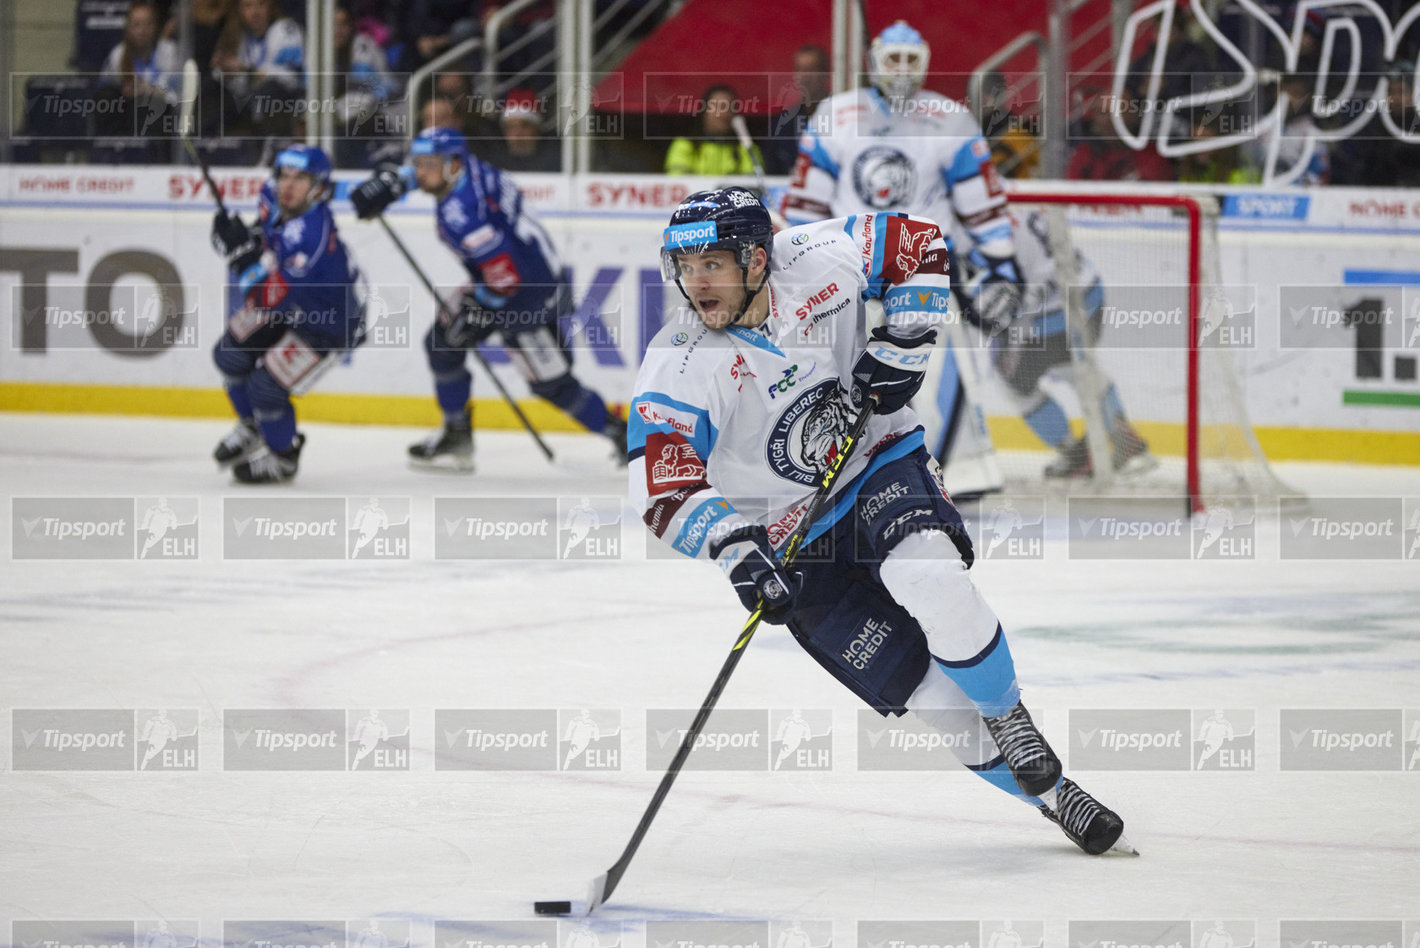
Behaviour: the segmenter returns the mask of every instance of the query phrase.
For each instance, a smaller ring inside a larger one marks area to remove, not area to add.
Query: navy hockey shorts
[[[881,714],[904,714],[905,703],[931,667],[926,635],[912,617],[894,601],[879,580],[878,568],[895,545],[914,532],[939,531],[949,535],[968,568],[974,559],[971,543],[961,517],[932,473],[928,452],[922,447],[871,472],[857,486],[856,501],[829,530],[802,548],[792,568],[803,576],[803,585],[787,624],[797,641],[832,675]]]

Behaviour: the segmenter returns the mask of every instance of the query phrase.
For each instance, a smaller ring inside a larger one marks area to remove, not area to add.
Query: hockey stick
[[[534,440],[549,462],[555,461],[553,453],[510,394],[476,346],[470,346],[469,350],[485,372],[492,380],[499,393]],[[404,259],[433,297],[438,308],[445,317],[451,319],[455,316],[448,308],[445,302],[430,279],[383,216],[379,216],[377,219]]]
[[[737,136],[741,146],[749,156],[754,168],[758,188],[762,196],[767,200],[768,192],[765,171],[748,130],[744,116],[736,114],[731,118],[731,125]]]
[[[698,739],[730,677],[762,620],[763,600],[749,617],[680,744],[678,749],[622,854],[607,871],[593,880],[590,886],[585,913],[589,915],[610,898]],[[870,395],[854,422],[811,499],[804,515],[788,542],[781,559],[785,569],[791,567],[809,530],[820,514],[839,475],[872,416],[877,403],[877,397]],[[571,901],[544,901],[533,904],[538,915],[566,915],[572,912]]]
[[[184,63],[182,73],[180,108],[180,137],[189,154],[198,167],[221,213],[225,216],[227,212],[222,196],[211,175],[207,161],[197,150],[193,141],[193,135],[195,130],[194,113],[199,91],[199,74],[197,64],[190,59]]]

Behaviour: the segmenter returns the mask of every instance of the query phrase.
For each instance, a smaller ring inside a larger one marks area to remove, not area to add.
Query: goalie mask
[[[887,98],[903,98],[913,95],[921,88],[926,77],[930,54],[929,46],[919,32],[902,20],[898,20],[879,34],[872,42],[868,53],[870,81]]]

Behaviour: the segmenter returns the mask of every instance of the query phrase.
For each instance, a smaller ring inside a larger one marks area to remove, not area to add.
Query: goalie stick
[[[587,916],[608,900],[624,874],[675,780],[684,765],[729,679],[762,620],[763,600],[749,617],[685,735],[622,854],[610,868],[591,882],[585,909]],[[836,481],[873,414],[877,404],[877,397],[870,394],[811,499],[803,517],[788,541],[781,559],[786,570],[791,567],[811,526],[818,518]],[[533,904],[538,915],[564,915],[573,913],[571,901],[540,901]]]
[[[193,139],[195,128],[195,118],[194,113],[199,91],[199,72],[195,61],[189,59],[183,64],[181,88],[179,135],[189,155],[198,166],[220,212],[225,216],[227,212],[222,196],[211,175],[207,161],[196,148]]]
[[[518,405],[476,346],[470,346],[469,350],[487,375],[491,378],[501,396],[536,443],[549,462],[554,461],[554,454]],[[454,316],[430,279],[383,216],[378,215],[377,219],[402,256],[432,296],[438,309],[449,319]]]

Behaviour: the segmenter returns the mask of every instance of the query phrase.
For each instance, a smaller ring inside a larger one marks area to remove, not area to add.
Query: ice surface
[[[531,920],[534,899],[584,899],[586,883],[616,860],[661,773],[645,766],[646,710],[698,706],[744,619],[718,571],[700,564],[646,558],[639,525],[627,511],[623,557],[607,562],[434,560],[433,496],[616,496],[624,483],[599,438],[552,435],[559,462],[547,465],[522,433],[479,432],[474,476],[416,474],[402,460],[413,430],[312,425],[298,483],[257,496],[411,497],[412,549],[407,562],[223,560],[221,498],[254,495],[215,472],[208,454],[226,426],[220,422],[0,415],[0,471],[7,536],[14,497],[119,496],[199,498],[201,551],[197,561],[4,561],[0,600],[0,705],[10,708],[198,709],[200,766],[192,773],[11,772],[9,746],[0,759],[0,943],[16,919],[137,920],[137,944],[164,918],[183,944],[250,940],[237,919],[345,920],[352,946],[373,918],[394,944],[519,943],[506,920]],[[795,919],[839,945],[855,945],[860,921],[882,919],[1011,920],[1063,948],[1075,921],[1123,919],[1227,921],[1238,945],[1280,946],[1279,919],[1406,919],[1405,942],[1420,935],[1420,772],[1282,772],[1281,708],[1420,708],[1420,568],[1415,561],[1279,561],[1275,524],[1259,524],[1255,560],[1092,561],[1069,557],[1057,537],[1042,560],[981,560],[973,574],[1008,629],[1026,697],[1058,749],[1068,748],[1067,714],[1087,709],[1245,709],[1255,714],[1255,768],[1241,772],[1074,771],[1076,778],[1122,814],[1141,859],[1084,857],[1039,815],[965,772],[858,772],[858,705],[776,628],[762,629],[724,694],[721,708],[832,710],[834,765],[828,772],[685,772],[612,900],[593,921],[599,944],[653,947],[644,920]],[[406,772],[240,772],[223,770],[224,709],[408,709],[412,755]],[[436,772],[434,709],[619,709],[622,765],[611,772]],[[1289,464],[1285,479],[1313,494],[1420,496],[1414,470]],[[345,937],[314,925],[311,944]],[[577,935],[563,922],[562,948]]]

